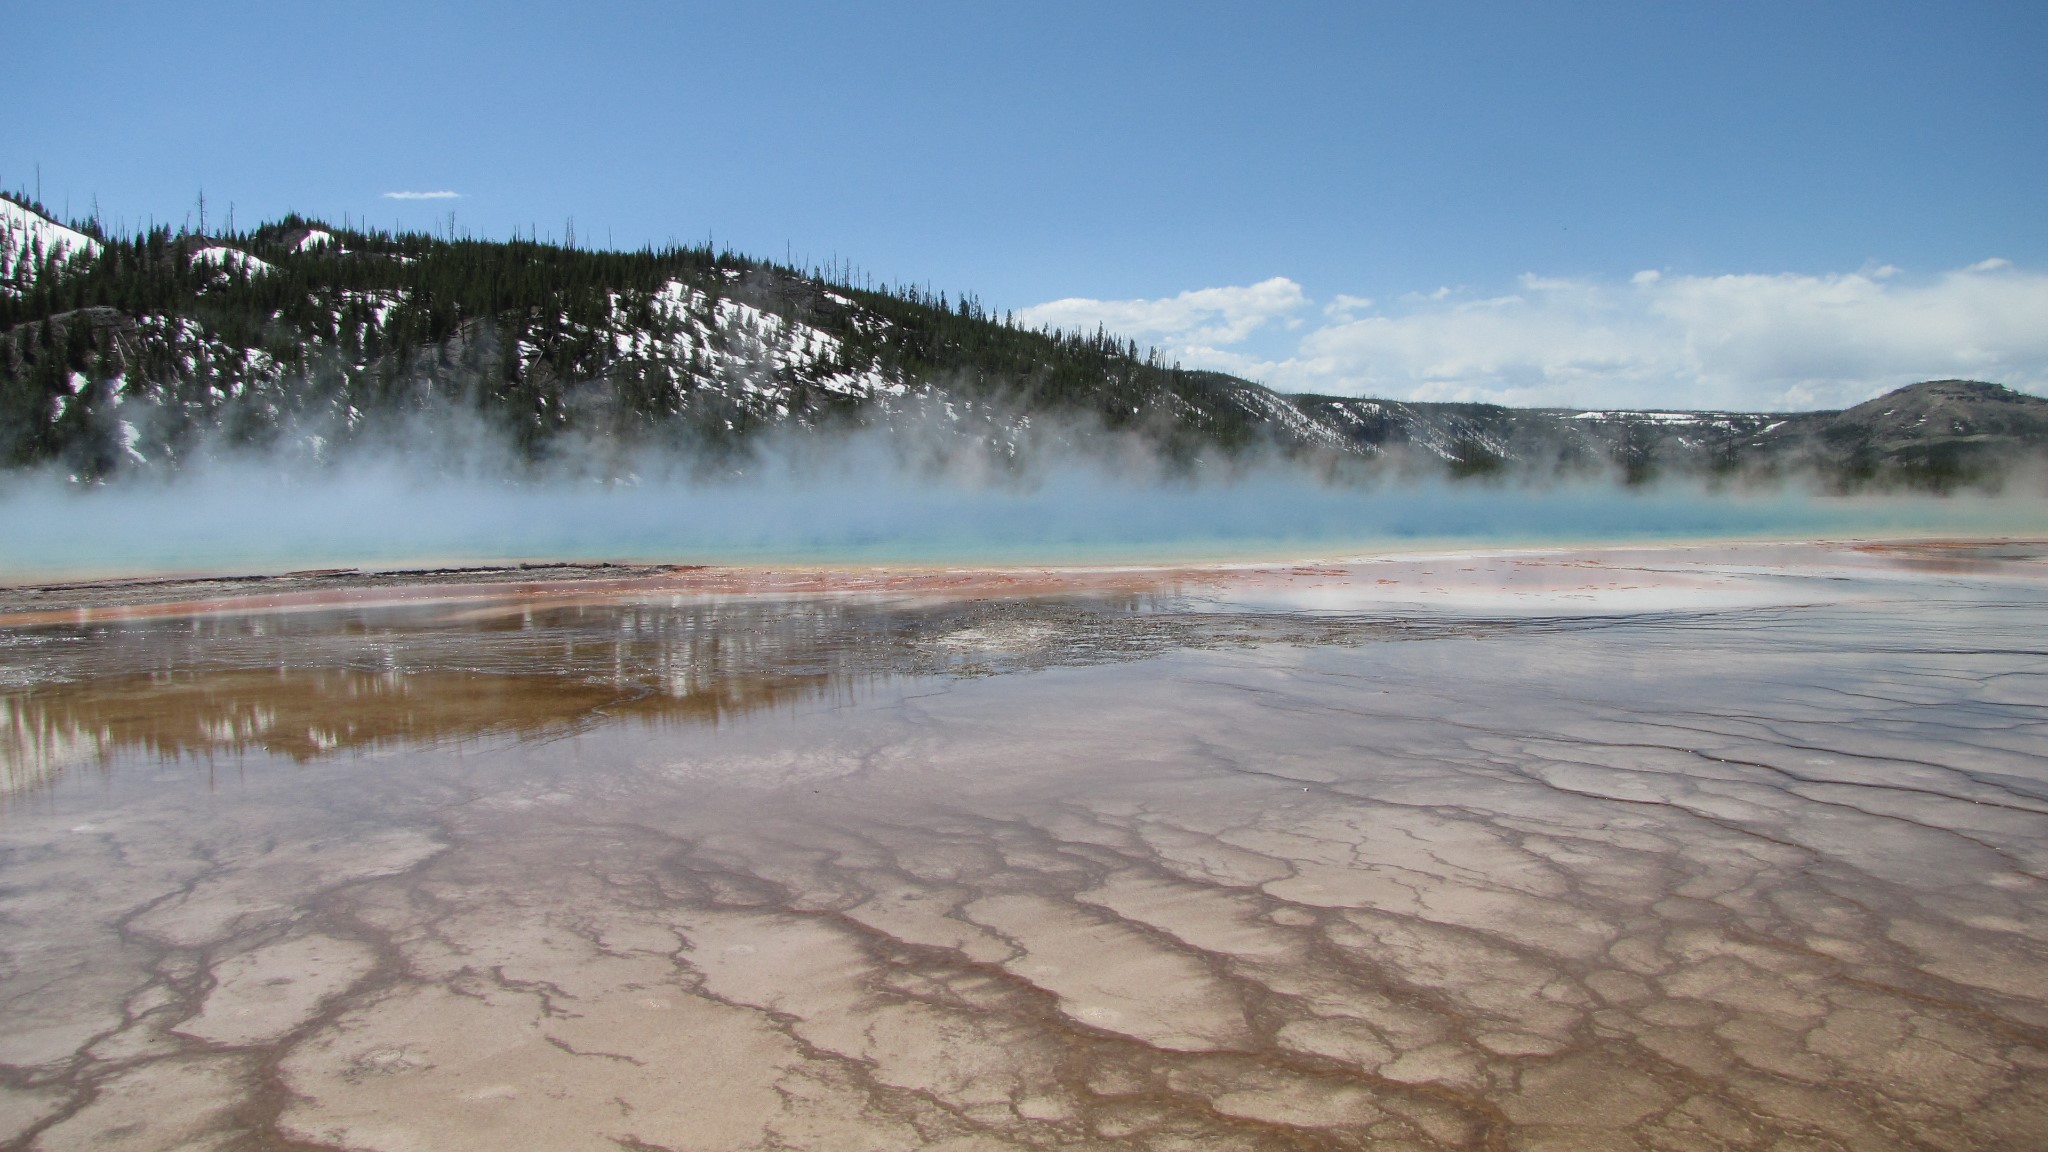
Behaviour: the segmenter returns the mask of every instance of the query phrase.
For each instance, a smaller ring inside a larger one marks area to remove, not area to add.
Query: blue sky
[[[915,280],[1058,323],[1108,322],[1181,357],[1297,388],[1522,402],[1804,405],[1845,402],[1925,374],[1977,375],[2048,390],[2048,334],[2048,68],[2048,4],[2006,4],[1240,4],[260,4],[82,4],[11,11],[0,184],[32,189],[38,164],[45,202],[126,222],[183,218],[203,187],[215,222],[231,202],[242,224],[288,211],[414,227],[446,224],[487,236],[529,228],[623,246],[707,237],[757,255],[849,259],[886,280]],[[455,200],[392,200],[404,192],[456,191]]]

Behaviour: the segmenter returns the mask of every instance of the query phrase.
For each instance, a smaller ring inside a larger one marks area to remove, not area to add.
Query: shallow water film
[[[0,651],[0,1147],[32,1149],[2040,1149],[2048,1135],[2048,549],[2009,544],[1875,548],[1765,546],[1412,558],[1326,567],[881,576],[662,571],[573,580],[477,579],[9,594]]]

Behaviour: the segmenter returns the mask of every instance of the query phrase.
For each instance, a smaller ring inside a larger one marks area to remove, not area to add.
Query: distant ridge
[[[1835,487],[1997,485],[2015,463],[2048,452],[2048,401],[1982,381],[1926,381],[1840,412],[1764,413],[1557,409],[1289,395],[1225,374],[1180,369],[1111,334],[1064,334],[1022,329],[970,298],[859,283],[848,269],[797,270],[705,247],[598,253],[550,244],[363,232],[294,217],[239,234],[107,236],[91,223],[59,224],[32,203],[0,198],[0,467],[58,465],[84,481],[133,469],[174,469],[199,443],[266,443],[296,431],[322,452],[375,432],[395,415],[458,408],[479,413],[533,461],[600,446],[686,445],[715,454],[740,449],[765,430],[944,421],[1000,458],[1021,453],[1052,423],[1137,435],[1184,465],[1265,450],[1337,468],[1384,468],[1464,477],[1616,473],[1632,482],[1684,475],[1743,479],[1808,473]]]
[[[1323,397],[1292,397],[1322,425],[1344,429],[1355,447],[1369,449],[1420,443],[1460,474],[1491,473],[1515,466],[1579,467],[1591,462],[1612,464],[1634,481],[1669,473],[1777,475],[1805,469],[1846,487],[1877,483],[1939,488],[1993,482],[2013,463],[2048,452],[2048,400],[1985,381],[1940,380],[1908,385],[1846,410],[1769,413],[1673,410],[1521,409],[1479,404],[1429,404]]]

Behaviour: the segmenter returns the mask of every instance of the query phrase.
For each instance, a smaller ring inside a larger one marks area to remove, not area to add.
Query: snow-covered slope
[[[679,281],[670,281],[647,302],[656,322],[652,330],[635,328],[622,301],[615,295],[612,340],[622,360],[662,360],[690,363],[695,385],[718,388],[736,400],[780,417],[789,416],[790,382],[800,379],[828,393],[862,399],[883,395],[902,395],[907,387],[872,365],[841,365],[842,340],[817,328],[737,300],[711,298],[703,291]]]
[[[200,249],[192,254],[192,261],[196,264],[210,264],[231,272],[238,272],[251,276],[259,275],[273,270],[273,265],[241,250],[221,245],[213,245]]]
[[[45,259],[67,260],[79,254],[96,254],[100,249],[99,243],[85,234],[64,226],[11,200],[0,198],[0,283],[17,290],[22,282],[32,278]]]

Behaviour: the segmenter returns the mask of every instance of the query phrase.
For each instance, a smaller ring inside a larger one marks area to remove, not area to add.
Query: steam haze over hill
[[[1106,330],[1062,331],[919,288],[874,287],[839,269],[800,270],[705,247],[618,253],[547,243],[366,232],[295,218],[241,232],[110,235],[89,220],[66,225],[7,200],[6,279],[0,291],[0,443],[14,472],[4,494],[23,574],[561,559],[1009,559],[1166,557],[1440,541],[2025,529],[2036,521],[2048,401],[1981,381],[1926,381],[1842,411],[1753,412],[1509,407],[1284,393],[1229,374],[1192,369]],[[1809,493],[2004,493],[1995,507],[1919,502],[1816,506]]]
[[[978,468],[1021,472],[1050,451],[1127,453],[1104,440],[1118,435],[1181,470],[1273,457],[1350,474],[1690,477],[1753,481],[1798,476],[1836,487],[1991,485],[2048,439],[2048,402],[1985,383],[1925,383],[1841,413],[1512,408],[1283,393],[1240,377],[1192,368],[1099,325],[1090,332],[1073,323],[1082,302],[998,317],[971,297],[871,284],[842,269],[795,269],[707,247],[614,253],[527,240],[500,242],[356,231],[296,218],[230,235],[158,231],[123,239],[88,221],[65,226],[20,203],[4,202],[0,448],[14,466],[59,465],[79,479],[172,469],[199,450],[301,451],[315,461],[424,419],[463,415],[520,460],[614,481],[646,468],[649,451],[683,452],[698,470],[740,469],[768,434],[894,428],[949,459],[979,455]],[[1205,335],[1227,341],[1263,321],[1205,297],[1186,300],[1182,328],[1216,317]],[[1145,309],[1105,309],[1125,327],[1144,326]]]

